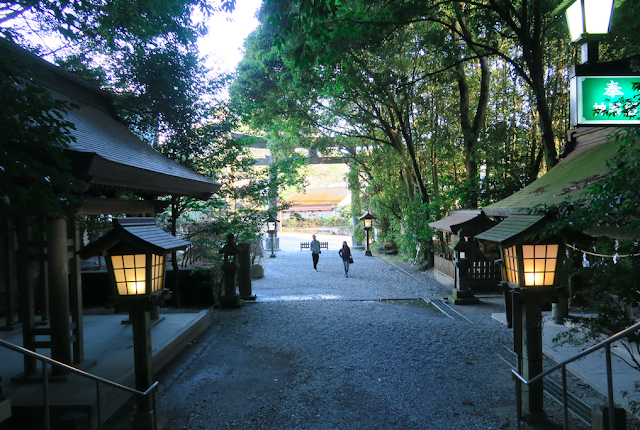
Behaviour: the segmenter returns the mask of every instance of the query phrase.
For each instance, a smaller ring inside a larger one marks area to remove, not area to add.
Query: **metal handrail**
[[[153,392],[152,400],[154,429],[157,430],[156,407],[156,399],[155,392],[158,385],[158,381],[154,382],[148,389],[142,392],[81,370],[32,351],[1,339],[0,340],[0,345],[11,350],[36,359],[42,361],[43,368],[43,386],[44,408],[44,430],[50,430],[49,407],[50,409],[48,388],[47,364],[63,368],[70,372],[92,380],[96,382],[98,424],[98,428],[102,429],[101,409],[100,400],[100,383],[131,393],[135,395],[146,396]]]
[[[515,370],[511,369],[516,378],[517,402],[518,428],[520,428],[521,408],[520,395],[520,382],[529,385],[543,379],[544,377],[561,368],[562,372],[564,417],[564,426],[565,430],[569,430],[568,421],[567,388],[566,385],[566,366],[570,363],[603,348],[605,349],[607,381],[608,408],[609,426],[610,429],[615,429],[615,418],[612,376],[611,357],[611,344],[639,330],[640,326],[640,322],[625,329],[603,341],[562,362],[539,374],[527,381]]]

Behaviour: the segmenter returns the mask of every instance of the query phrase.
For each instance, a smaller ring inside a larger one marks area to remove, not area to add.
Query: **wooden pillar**
[[[50,322],[51,344],[51,355],[53,359],[66,364],[72,364],[71,353],[69,282],[68,274],[67,225],[65,219],[56,219],[48,222],[47,248],[48,252],[48,275],[50,291]],[[57,367],[53,367],[54,373],[66,373]]]
[[[135,378],[136,390],[145,392],[153,382],[152,354],[151,345],[150,314],[146,309],[147,305],[143,299],[137,303],[133,304],[134,307],[130,309],[130,315],[129,317],[132,322],[135,370]],[[133,418],[132,429],[137,430],[150,430],[154,428],[152,398],[149,396],[137,396],[137,410]]]
[[[47,325],[50,318],[49,305],[49,289],[48,266],[48,254],[47,243],[43,238],[49,234],[47,230],[34,232],[34,236],[35,242],[32,242],[32,246],[35,250],[35,256],[39,266],[38,275],[35,287],[35,312],[41,317],[35,324],[43,326]]]
[[[84,362],[83,322],[82,315],[82,293],[81,270],[81,259],[76,253],[82,246],[82,236],[80,228],[77,222],[69,221],[69,228],[72,233],[72,243],[69,255],[70,260],[69,287],[70,302],[71,320],[74,326],[74,337],[72,349],[73,353],[73,363],[78,364]]]
[[[13,330],[18,322],[16,317],[19,313],[18,299],[17,294],[16,263],[16,238],[15,225],[13,221],[7,218],[3,224],[4,230],[2,236],[2,244],[0,245],[3,251],[3,258],[2,262],[4,269],[4,291],[6,311],[5,326],[0,328],[0,330]]]
[[[522,375],[526,380],[530,380],[543,372],[542,325],[542,303],[538,297],[527,297],[521,302],[522,328]],[[523,384],[522,393],[522,402],[523,412],[526,417],[534,420],[544,416],[543,393],[543,385],[542,381],[538,381],[527,386]]]
[[[17,272],[17,280],[18,292],[20,299],[20,317],[22,325],[23,341],[23,347],[31,351],[35,351],[35,336],[34,332],[35,324],[34,293],[34,286],[32,264],[30,260],[31,251],[29,245],[31,240],[32,230],[31,224],[34,220],[30,217],[26,216],[18,219],[17,224],[18,249],[16,254]],[[37,360],[23,355],[24,363],[24,371],[25,375],[30,375],[36,373]]]

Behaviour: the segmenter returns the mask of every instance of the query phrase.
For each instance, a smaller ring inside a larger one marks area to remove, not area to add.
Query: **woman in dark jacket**
[[[343,241],[343,243],[342,247],[339,251],[339,254],[343,261],[345,273],[345,277],[348,277],[349,265],[350,267],[351,254],[349,246],[348,246],[346,241]]]

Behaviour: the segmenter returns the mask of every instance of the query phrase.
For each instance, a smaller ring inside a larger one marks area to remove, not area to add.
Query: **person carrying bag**
[[[343,243],[342,247],[339,251],[339,256],[342,258],[345,272],[345,277],[348,277],[349,268],[351,263],[353,263],[353,261],[350,250],[349,246],[348,246],[346,241],[343,241]]]

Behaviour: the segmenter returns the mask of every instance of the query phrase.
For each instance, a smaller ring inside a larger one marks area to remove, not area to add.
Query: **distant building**
[[[308,188],[305,193],[296,193],[287,198],[286,201],[291,207],[281,212],[281,218],[283,221],[295,215],[305,218],[312,217],[340,217],[339,208],[351,203],[350,193],[343,187],[323,187],[319,188]]]

